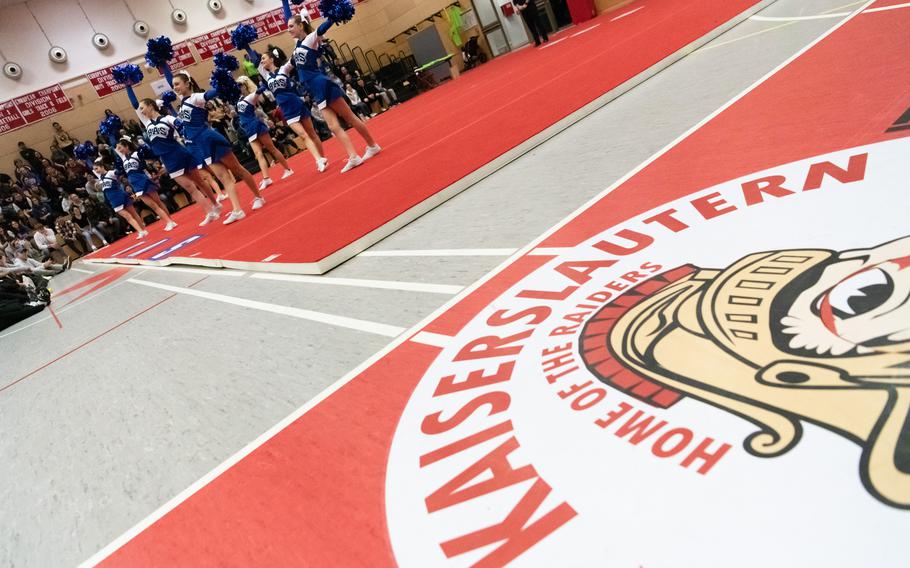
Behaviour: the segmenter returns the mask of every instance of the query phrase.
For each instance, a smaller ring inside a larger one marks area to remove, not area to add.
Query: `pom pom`
[[[237,70],[239,67],[239,63],[236,57],[225,53],[219,53],[214,56],[214,63],[217,68],[221,68],[231,72]]]
[[[144,144],[137,147],[137,154],[140,159],[145,160],[153,160],[157,158],[157,156],[148,145]]]
[[[231,33],[231,39],[232,43],[236,49],[243,50],[247,49],[253,41],[258,40],[258,33],[253,25],[245,24],[239,24]]]
[[[135,85],[141,82],[143,78],[143,74],[138,65],[132,64],[126,64],[112,68],[112,74],[114,79],[117,83],[127,85]]]
[[[92,143],[88,142],[83,143],[78,145],[74,148],[74,156],[84,161],[92,159],[97,155],[97,149]]]
[[[241,89],[229,70],[221,67],[216,67],[211,76],[210,83],[216,91],[218,97],[223,100],[230,103],[235,103],[241,98]]]
[[[122,127],[122,121],[118,116],[114,115],[107,117],[99,123],[99,129],[103,135],[108,137],[113,136],[119,136],[119,133]]]
[[[177,96],[175,92],[169,90],[164,92],[161,96],[161,99],[164,106],[169,106],[177,100]]]
[[[349,0],[320,0],[318,7],[321,14],[326,18],[333,23],[338,24],[344,23],[349,21],[353,18],[355,11],[353,3]]]
[[[147,45],[146,61],[150,67],[159,68],[166,65],[174,58],[174,51],[170,39],[166,36],[159,36],[159,37],[148,40]]]

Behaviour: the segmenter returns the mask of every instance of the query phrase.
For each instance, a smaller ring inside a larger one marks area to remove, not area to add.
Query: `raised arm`
[[[139,106],[139,102],[133,89],[132,85],[128,84],[127,83],[126,88],[127,95],[132,107],[138,111]]]

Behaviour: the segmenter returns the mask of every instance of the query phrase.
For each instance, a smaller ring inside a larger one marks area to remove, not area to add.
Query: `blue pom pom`
[[[210,83],[216,91],[218,97],[227,102],[231,103],[235,103],[241,98],[241,89],[229,70],[221,67],[216,67],[211,76]]]
[[[177,96],[175,92],[169,90],[164,92],[161,96],[162,103],[166,106],[170,106],[172,104],[177,100]]]
[[[106,118],[99,123],[99,129],[103,135],[110,137],[111,136],[118,136],[122,126],[122,121],[118,116],[114,115]]]
[[[159,68],[169,63],[174,58],[174,52],[170,38],[166,36],[159,36],[159,37],[148,40],[147,45],[146,61],[150,67]]]
[[[157,158],[157,156],[147,144],[138,146],[137,151],[138,157],[143,160],[153,160]]]
[[[140,83],[143,78],[142,72],[138,65],[132,64],[126,64],[124,65],[117,66],[112,69],[112,76],[118,84],[133,85]]]
[[[353,4],[350,0],[320,0],[318,7],[321,14],[330,21],[336,24],[340,24],[350,21],[353,17],[355,12],[355,8]]]
[[[246,24],[239,24],[231,33],[231,40],[235,48],[241,50],[247,49],[252,42],[258,39],[258,33],[253,25]]]
[[[221,68],[230,71],[236,71],[239,67],[239,63],[236,57],[225,53],[219,53],[214,56],[214,63],[217,68]]]
[[[97,154],[97,150],[94,145],[89,142],[85,142],[78,145],[74,148],[74,156],[84,161],[85,160],[93,159]]]

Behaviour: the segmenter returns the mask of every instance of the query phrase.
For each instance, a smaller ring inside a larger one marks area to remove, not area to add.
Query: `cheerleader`
[[[258,69],[266,84],[273,94],[286,123],[299,136],[303,138],[308,149],[315,159],[318,172],[324,172],[328,165],[328,161],[324,156],[322,142],[315,130],[308,107],[303,102],[300,96],[291,88],[289,75],[294,67],[280,48],[269,45],[266,52],[261,55],[248,46],[247,51],[251,61],[258,64]]]
[[[237,79],[244,97],[236,105],[241,128],[246,135],[258,162],[263,176],[263,183],[265,187],[272,183],[269,175],[268,164],[263,152],[264,148],[279,163],[284,167],[284,173],[281,179],[285,179],[294,174],[285,158],[275,146],[269,133],[268,127],[256,116],[256,109],[260,96],[253,81],[248,76],[242,76]]]
[[[135,196],[140,198],[149,208],[153,210],[160,219],[166,222],[164,231],[170,231],[178,225],[170,216],[158,193],[156,185],[149,177],[146,172],[144,159],[139,156],[138,150],[134,143],[127,138],[122,138],[116,145],[115,150],[122,161],[124,171]]]
[[[206,216],[199,225],[204,226],[213,221],[219,219],[222,208],[216,201],[214,195],[199,174],[201,165],[181,141],[176,129],[177,119],[169,115],[163,117],[155,100],[147,98],[139,102],[131,86],[126,85],[127,94],[141,121],[145,128],[145,138],[151,149],[160,159],[170,177],[191,195],[194,199],[206,212]]]
[[[118,181],[116,173],[111,170],[111,165],[106,163],[103,158],[98,157],[94,162],[93,170],[100,180],[105,198],[115,212],[126,220],[138,234],[137,239],[141,239],[148,235],[143,221],[134,208],[132,200]]]
[[[172,87],[176,94],[182,98],[178,112],[178,117],[184,124],[184,134],[197,148],[205,162],[212,170],[227,192],[233,207],[231,214],[223,221],[226,225],[244,219],[246,215],[241,206],[235,186],[235,175],[243,180],[255,196],[251,209],[256,210],[266,204],[250,172],[243,167],[234,154],[230,142],[208,124],[208,111],[205,104],[210,100],[216,98],[217,92],[213,89],[203,93],[187,72],[181,71],[174,74]],[[268,184],[259,186],[264,189]]]
[[[348,154],[348,160],[340,172],[344,173],[362,164],[362,162],[378,154],[382,150],[372,137],[367,127],[350,108],[344,98],[342,89],[327,77],[318,66],[319,50],[323,36],[334,23],[328,20],[324,22],[315,30],[299,15],[291,15],[288,0],[283,0],[285,15],[288,20],[288,31],[297,42],[293,55],[300,83],[309,91],[334,135],[341,143]],[[362,158],[357,154],[351,141],[339,122],[339,117],[352,126],[361,136],[368,145]]]

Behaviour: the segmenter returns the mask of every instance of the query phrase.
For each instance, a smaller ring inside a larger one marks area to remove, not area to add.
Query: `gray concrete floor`
[[[0,335],[0,566],[40,567],[73,565],[84,560],[384,346],[390,337],[182,293],[188,289],[314,311],[407,329],[452,297],[448,294],[266,280],[214,271],[146,270],[138,268],[114,284],[61,312],[62,329],[44,312]],[[372,252],[423,249],[516,249],[526,244],[839,21],[826,19],[791,22],[747,21],[372,248]],[[325,276],[467,286],[504,261],[503,256],[356,257]],[[853,8],[844,0],[780,0],[761,13],[766,16],[810,15]],[[91,275],[74,270],[54,281],[58,291]],[[177,293],[127,281],[132,278],[179,288]],[[109,269],[76,264],[79,270],[97,272]]]

